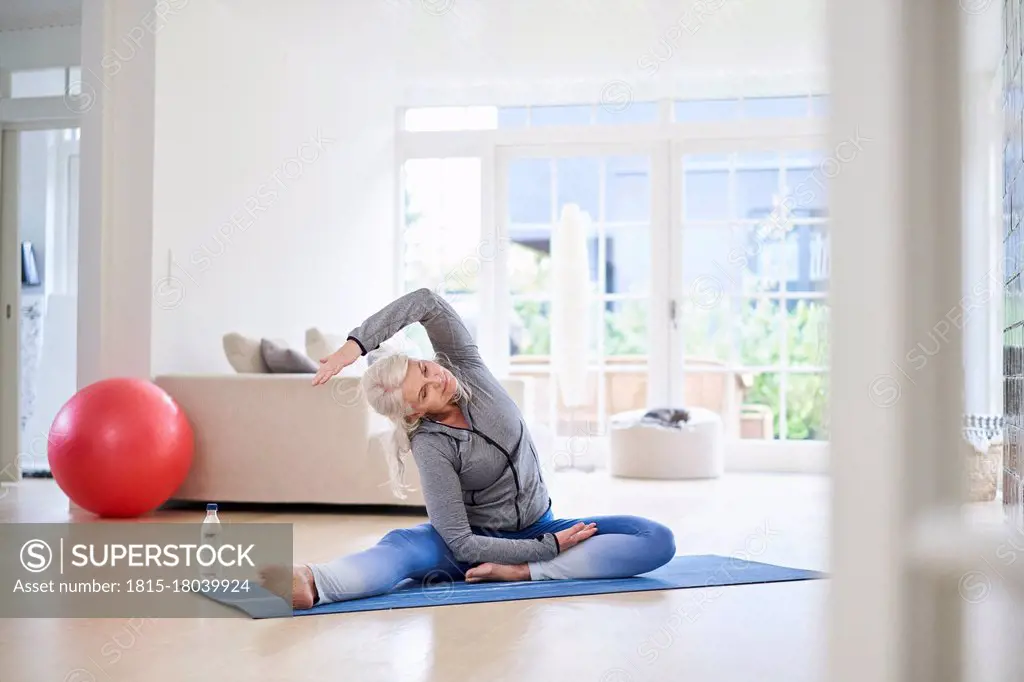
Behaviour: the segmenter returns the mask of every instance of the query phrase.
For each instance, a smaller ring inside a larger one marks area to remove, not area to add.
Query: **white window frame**
[[[659,120],[655,123],[636,124],[523,127],[457,131],[409,131],[404,129],[405,109],[396,111],[394,297],[404,293],[403,189],[401,168],[409,159],[471,157],[482,160],[482,239],[501,239],[501,221],[497,213],[505,183],[499,178],[502,157],[532,147],[537,155],[550,155],[552,150],[575,148],[592,155],[602,150],[645,147],[652,149],[652,172],[669,178],[671,190],[665,198],[654,192],[652,207],[652,251],[678,248],[676,229],[657,230],[655,224],[678,226],[682,216],[681,170],[678,166],[683,154],[739,153],[801,149],[820,151],[829,144],[826,118],[775,119],[738,119],[726,121],[674,122],[672,98],[659,100]],[[683,350],[678,338],[673,338],[669,308],[671,300],[681,306],[683,279],[669,259],[657,259],[652,275],[649,367],[663,366],[667,371],[649,371],[649,399],[654,403],[680,399],[681,383],[671,381],[670,376],[682,376]],[[828,441],[759,441],[728,438],[726,465],[730,470],[753,470],[823,472],[828,471]],[[498,376],[508,374],[507,348],[503,348],[501,330],[507,329],[507,313],[510,303],[502,256],[481,264],[480,295],[496,305],[483,307],[479,342],[483,355]],[[728,366],[721,371],[740,371],[742,366]]]

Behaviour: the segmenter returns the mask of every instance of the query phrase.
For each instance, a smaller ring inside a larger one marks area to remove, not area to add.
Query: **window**
[[[50,68],[46,69],[20,70],[12,71],[10,75],[10,97],[15,98],[58,97],[65,95],[67,84],[67,70],[62,68]]]
[[[431,158],[407,160],[403,166],[404,210],[402,239],[404,248],[403,269],[405,292],[427,287],[443,295],[465,319],[472,333],[477,337],[480,315],[478,290],[482,258],[493,258],[493,250],[481,241],[481,162],[479,158]],[[423,357],[430,357],[433,352],[422,326],[416,325],[405,334]]]
[[[408,109],[405,113],[405,129],[411,131],[434,131],[481,130],[497,128],[497,109],[493,107],[431,107]]]

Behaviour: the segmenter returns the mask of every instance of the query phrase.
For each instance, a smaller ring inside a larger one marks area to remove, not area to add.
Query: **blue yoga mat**
[[[637,577],[616,579],[571,580],[479,583],[447,582],[423,584],[408,580],[387,594],[355,600],[321,605],[305,610],[291,610],[282,599],[260,588],[247,594],[206,593],[209,598],[242,611],[254,619],[439,606],[517,600],[735,585],[812,580],[827,577],[824,573],[714,555],[676,556],[663,567]]]

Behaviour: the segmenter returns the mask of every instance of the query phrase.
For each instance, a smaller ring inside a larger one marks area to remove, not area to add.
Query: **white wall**
[[[631,84],[637,98],[680,91],[737,75],[747,87],[805,89],[822,86],[824,5],[816,1],[705,0],[701,6],[715,9],[702,18],[687,3],[605,0],[601,2],[524,0],[493,2],[458,0],[393,0],[370,3],[354,0],[222,0],[216,3],[191,2],[157,34],[154,226],[153,372],[230,371],[220,346],[224,332],[284,338],[301,347],[304,329],[313,326],[344,333],[392,296],[395,107],[412,104],[542,102],[568,98],[598,101],[602,84],[616,77]],[[306,163],[284,165],[318,135],[333,140],[323,148],[305,147]]]
[[[154,0],[89,0],[82,7],[82,58],[83,90],[81,128],[79,283],[77,318],[79,323],[77,366],[79,387],[113,376],[151,377],[151,354],[153,198],[153,152],[155,68]]]

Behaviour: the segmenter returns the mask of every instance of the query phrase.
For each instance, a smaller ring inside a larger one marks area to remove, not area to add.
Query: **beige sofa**
[[[183,408],[195,432],[195,460],[187,478],[171,500],[212,502],[309,503],[423,506],[418,474],[411,457],[407,458],[406,482],[413,487],[404,501],[394,496],[388,484],[388,471],[383,450],[391,435],[390,423],[372,411],[363,397],[356,377],[335,376],[325,386],[313,387],[309,374],[254,374],[164,375],[153,380]],[[528,409],[527,381],[512,379],[501,382],[521,408]]]

